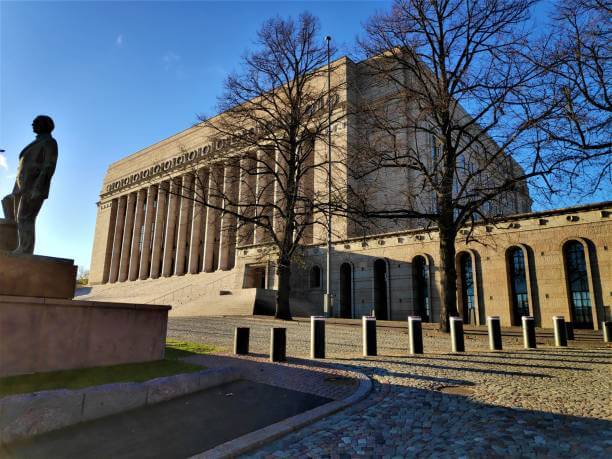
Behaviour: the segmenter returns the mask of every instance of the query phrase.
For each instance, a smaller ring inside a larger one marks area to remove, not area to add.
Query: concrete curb
[[[188,459],[210,459],[233,458],[252,450],[317,421],[325,417],[329,416],[350,406],[365,398],[372,388],[372,382],[366,375],[356,372],[352,372],[359,381],[359,385],[356,391],[348,397],[322,405],[318,407],[291,417],[224,443],[204,452],[193,456]]]
[[[214,369],[205,369],[198,372],[173,375],[158,378],[140,383],[115,383],[74,390],[63,389],[13,395],[0,398],[0,445],[30,437],[79,423],[119,413],[168,400],[237,380],[242,378],[242,373],[236,368],[229,367]]]

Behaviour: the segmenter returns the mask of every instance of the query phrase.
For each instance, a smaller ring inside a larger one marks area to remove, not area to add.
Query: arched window
[[[340,317],[345,318],[352,318],[352,266],[346,262],[341,264],[340,269]]]
[[[467,324],[478,324],[476,306],[474,295],[475,290],[474,285],[473,267],[471,255],[466,252],[462,252],[459,259],[462,300],[462,309],[464,322]]]
[[[320,288],[321,286],[321,269],[316,265],[315,265],[311,267],[309,275],[309,287],[312,288]]]
[[[523,250],[519,247],[513,247],[508,252],[508,260],[510,279],[512,310],[512,325],[521,325],[521,317],[530,315],[527,282],[525,259]]]
[[[578,241],[571,241],[566,243],[563,250],[564,254],[570,305],[571,309],[572,321],[576,328],[593,328],[593,322],[591,308],[591,301],[589,289],[588,275],[583,245]]]
[[[387,271],[387,262],[382,259],[377,259],[374,263],[374,305],[376,318],[382,320],[388,320],[388,305],[387,292],[388,288],[387,279],[388,278]]]
[[[414,313],[420,316],[423,322],[429,322],[431,319],[431,313],[429,291],[429,267],[424,256],[418,256],[413,259],[412,263],[414,298]]]

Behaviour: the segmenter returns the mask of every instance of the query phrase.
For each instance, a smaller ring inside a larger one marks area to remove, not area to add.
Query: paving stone
[[[321,457],[323,451],[333,457],[403,457],[407,456],[436,457],[612,457],[612,387],[610,383],[612,348],[600,344],[572,342],[565,350],[544,345],[530,351],[523,350],[520,337],[504,338],[504,352],[490,352],[486,335],[471,335],[469,351],[461,355],[451,354],[448,336],[428,329],[424,336],[426,355],[410,356],[407,352],[407,337],[403,329],[378,327],[378,356],[364,358],[361,354],[361,328],[328,324],[326,328],[327,360],[308,361],[309,323],[296,321],[286,323],[288,366],[295,367],[291,376],[279,384],[296,384],[296,390],[327,391],[341,397],[343,392],[325,388],[324,377],[306,375],[314,366],[318,372],[355,371],[366,373],[373,381],[373,389],[367,398],[351,407],[249,453],[250,457],[266,457],[277,451],[284,451],[291,457]],[[279,322],[256,318],[207,318],[169,321],[169,337],[213,344],[227,352],[231,350],[234,326],[251,326],[251,350],[258,356],[250,356],[245,361],[265,360],[269,347],[269,328]],[[270,382],[281,373],[273,369],[258,373]],[[441,392],[443,387],[455,387],[450,393]]]

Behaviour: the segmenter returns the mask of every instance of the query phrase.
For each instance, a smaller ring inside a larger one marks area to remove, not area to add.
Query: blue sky
[[[250,46],[261,23],[273,15],[296,15],[307,8],[321,19],[322,35],[331,34],[340,48],[349,49],[363,22],[378,9],[387,7],[388,2],[180,2],[0,2],[0,148],[5,150],[6,165],[0,158],[0,197],[12,191],[19,151],[32,140],[31,123],[34,116],[42,113],[52,115],[56,124],[54,135],[59,144],[59,159],[49,198],[45,203],[37,221],[36,254],[72,258],[80,265],[89,266],[98,197],[103,177],[110,163],[188,127],[195,122],[197,113],[212,113],[225,76],[238,66],[241,55]]]
[[[7,150],[0,159],[0,197],[12,190],[19,151],[32,140],[31,121],[38,114],[50,114],[57,124],[54,134],[59,144],[59,159],[49,198],[45,203],[38,219],[36,254],[73,258],[78,265],[89,266],[98,197],[103,177],[110,163],[192,125],[199,113],[212,114],[225,76],[238,66],[241,56],[250,45],[262,21],[274,15],[296,15],[307,9],[321,19],[322,35],[331,34],[342,54],[351,53],[355,37],[360,33],[363,22],[374,12],[388,8],[390,1],[262,2],[8,2],[0,0],[0,148]]]

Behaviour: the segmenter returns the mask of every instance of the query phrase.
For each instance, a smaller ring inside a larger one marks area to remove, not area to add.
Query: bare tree
[[[332,105],[334,123],[344,116],[338,101],[343,79],[332,77],[332,87],[328,89],[328,46],[319,34],[318,19],[305,12],[297,20],[276,18],[266,21],[258,33],[255,50],[244,55],[240,72],[230,75],[225,82],[225,90],[218,102],[219,116],[200,118],[199,125],[219,146],[206,157],[212,171],[206,176],[194,170],[192,182],[175,188],[174,192],[218,213],[217,220],[228,226],[229,238],[237,237],[239,244],[265,244],[276,259],[278,282],[275,318],[291,320],[290,299],[292,265],[304,243],[313,242],[313,226],[325,223],[320,217],[323,205],[329,198],[316,190],[324,188],[315,184],[316,176],[325,176],[326,158],[314,145],[326,145],[329,126],[327,108]]]
[[[448,331],[448,317],[457,315],[457,280],[455,242],[461,228],[474,222],[498,215],[530,210],[531,202],[527,189],[527,180],[548,174],[552,167],[544,153],[538,127],[551,108],[542,103],[549,95],[545,85],[545,69],[526,56],[530,37],[526,25],[533,0],[397,0],[389,13],[376,16],[366,25],[366,37],[360,44],[367,55],[371,86],[377,87],[381,96],[361,106],[362,135],[359,141],[360,166],[352,169],[355,185],[347,206],[350,213],[373,219],[377,222],[411,219],[416,224],[434,227],[438,233],[441,262],[441,328]],[[408,187],[401,191],[383,178],[396,169],[404,171]],[[387,196],[382,201],[372,196]]]
[[[556,3],[552,26],[554,30],[554,52],[548,54],[548,58],[540,62],[548,72],[552,96],[546,101],[550,106],[550,115],[542,125],[551,149],[556,149],[556,158],[562,165],[560,179],[569,184],[568,189],[579,189],[585,193],[593,193],[601,184],[610,187],[612,182],[612,106],[610,98],[610,78],[612,30],[611,26],[612,8],[609,3],[602,0],[565,0]]]

